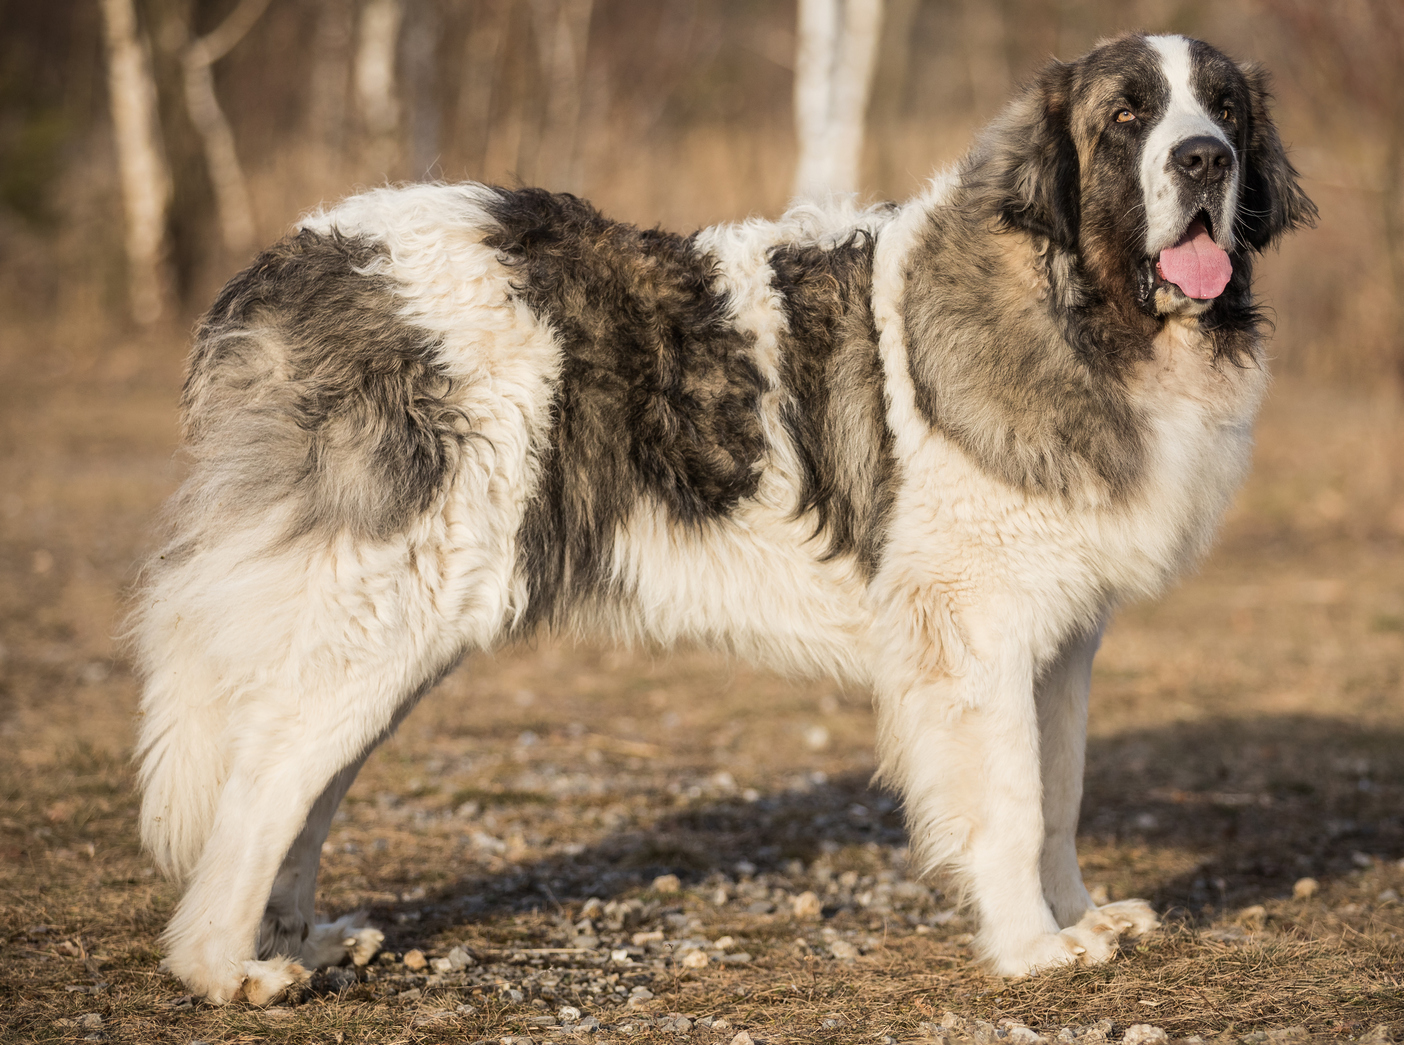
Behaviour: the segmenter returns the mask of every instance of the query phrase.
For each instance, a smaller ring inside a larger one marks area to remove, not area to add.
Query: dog
[[[188,477],[167,506],[165,545],[148,565],[130,631],[144,686],[139,746],[143,842],[185,892],[164,936],[167,969],[212,1002],[267,1003],[318,965],[369,959],[382,936],[351,919],[319,925],[313,913],[319,854],[335,809],[368,754],[461,657],[546,628],[586,630],[628,640],[705,642],[788,672],[829,674],[874,692],[882,782],[902,796],[915,860],[952,878],[980,920],[975,950],[991,972],[1014,977],[1073,962],[1101,962],[1158,921],[1142,899],[1095,906],[1079,874],[1075,850],[1091,664],[1107,617],[1122,602],[1155,594],[1202,555],[1249,462],[1252,424],[1268,379],[1252,287],[1253,256],[1316,216],[1272,124],[1265,74],[1186,37],[1130,35],[1042,70],[955,166],[905,205],[802,204],[779,219],[710,227],[686,237],[612,222],[574,196],[466,184],[377,189],[314,213],[227,285],[198,327],[182,399]]]

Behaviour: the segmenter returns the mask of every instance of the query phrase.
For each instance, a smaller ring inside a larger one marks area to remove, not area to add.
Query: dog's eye
[[[1136,115],[1129,109],[1120,109],[1115,116],[1116,122],[1121,123],[1128,123],[1136,120]]]
[[[1223,107],[1219,115],[1219,119],[1224,122],[1233,122],[1234,118],[1233,110],[1229,107]]]

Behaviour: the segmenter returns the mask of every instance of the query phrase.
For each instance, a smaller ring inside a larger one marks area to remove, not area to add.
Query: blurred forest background
[[[465,178],[576,191],[622,220],[681,228],[783,210],[793,177],[794,4],[777,0],[274,0],[211,69],[249,202],[245,227],[222,211],[184,87],[184,57],[238,6],[234,0],[137,0],[138,31],[157,79],[161,138],[174,185],[163,252],[178,325],[188,324],[218,285],[316,203],[387,181]],[[1133,28],[1186,32],[1206,39],[1237,57],[1263,62],[1276,74],[1278,122],[1322,214],[1318,230],[1289,239],[1264,288],[1278,320],[1277,372],[1355,384],[1397,380],[1404,357],[1404,72],[1404,6],[1393,0],[1156,0],[888,0],[869,117],[861,187],[872,198],[906,198],[938,167],[959,157],[974,131],[998,111],[1013,87],[1052,56],[1072,58],[1105,36]],[[0,0],[0,306],[6,318],[72,347],[125,315],[122,210],[106,82],[102,18],[98,0]]]
[[[1269,348],[1276,382],[1260,423],[1254,470],[1205,569],[1162,600],[1118,615],[1096,666],[1080,849],[1089,885],[1150,898],[1175,927],[1107,970],[1036,978],[996,996],[968,959],[966,927],[936,894],[898,882],[926,906],[895,915],[878,893],[904,871],[900,812],[869,788],[874,736],[868,697],[821,682],[789,683],[700,652],[660,657],[551,642],[469,658],[365,766],[340,819],[320,883],[332,911],[369,910],[395,950],[558,944],[554,907],[639,894],[658,873],[683,875],[688,916],[756,957],[756,964],[653,979],[657,1010],[719,1014],[778,1043],[872,1041],[871,1029],[904,1034],[952,1009],[1046,1026],[1149,1019],[1178,1033],[1309,1024],[1334,1042],[1382,1021],[1404,1027],[1404,951],[1404,184],[1404,2],[1393,0],[886,0],[860,178],[866,197],[904,199],[961,154],[1022,78],[1124,29],[1187,32],[1274,73],[1277,121],[1321,218],[1261,264],[1258,288],[1277,329]],[[113,637],[157,508],[179,480],[177,407],[189,329],[221,284],[317,204],[386,182],[466,178],[579,192],[616,218],[680,230],[784,210],[795,176],[795,0],[0,0],[0,1040],[35,1040],[58,1020],[105,1019],[113,1041],[242,1040],[261,1024],[241,1011],[164,1008],[156,935],[176,898],[138,849],[130,752],[138,686]],[[102,14],[135,5],[131,58],[150,67],[171,204],[152,238],[158,278],[132,280]],[[299,1007],[287,1040],[416,1041],[428,1013],[398,979]],[[544,1000],[526,981],[462,1023],[464,1040],[527,1026]],[[822,890],[840,913],[800,930],[748,891],[785,888]],[[813,963],[836,933],[873,953],[855,965]],[[155,291],[161,318],[135,321],[141,288]],[[592,1009],[607,1021],[636,1013],[621,1000]]]

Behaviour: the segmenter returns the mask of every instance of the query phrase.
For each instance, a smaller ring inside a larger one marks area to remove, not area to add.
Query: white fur
[[[1189,41],[1180,36],[1153,36],[1146,39],[1160,55],[1162,72],[1171,88],[1167,110],[1150,131],[1143,147],[1140,176],[1146,206],[1148,255],[1155,258],[1164,249],[1175,245],[1183,235],[1192,215],[1185,213],[1180,197],[1181,188],[1171,169],[1171,152],[1182,142],[1191,137],[1206,136],[1217,138],[1234,152],[1233,143],[1195,95],[1192,84],[1193,64]],[[1238,202],[1241,164],[1236,163],[1226,188],[1220,213],[1213,215],[1215,241],[1227,251],[1235,250],[1236,240],[1233,216]]]
[[[614,535],[613,571],[619,596],[582,624],[630,637],[718,644],[789,671],[831,673],[875,689],[882,778],[905,797],[913,849],[924,868],[952,872],[980,916],[979,951],[995,971],[1017,975],[1060,962],[1105,960],[1120,935],[1153,928],[1154,916],[1138,901],[1092,911],[1074,853],[1090,667],[1104,621],[1119,602],[1155,593],[1201,555],[1248,462],[1251,423],[1266,381],[1262,368],[1213,365],[1194,320],[1171,319],[1130,384],[1135,404],[1149,423],[1149,473],[1128,502],[1112,504],[1091,488],[1064,497],[1019,491],[990,475],[921,418],[909,373],[901,307],[907,259],[932,209],[944,206],[957,175],[946,174],[906,207],[859,210],[846,200],[798,207],[779,221],[716,227],[700,233],[766,385],[760,403],[767,448],[758,491],[723,518],[683,531],[660,508],[641,503]],[[424,186],[371,192],[306,218],[305,228],[371,238],[387,248],[375,271],[396,281],[407,319],[441,336],[457,404],[483,439],[470,445],[441,498],[404,533],[382,541],[314,535],[280,543],[281,517],[228,525],[172,565],[156,570],[133,629],[146,682],[141,732],[144,837],[163,866],[190,885],[166,934],[169,969],[214,1001],[267,1000],[305,975],[301,966],[368,958],[379,940],[358,922],[314,926],[316,862],[333,812],[365,756],[463,650],[493,648],[524,611],[525,579],[516,572],[516,535],[537,476],[561,354],[555,335],[511,294],[510,273],[482,239],[492,228],[479,187]],[[849,557],[826,558],[812,517],[797,515],[801,468],[780,414],[782,317],[766,252],[777,242],[838,242],[858,228],[876,237],[873,304],[899,479],[881,566],[870,581]],[[1175,127],[1198,127],[1174,42],[1158,43],[1175,86]]]

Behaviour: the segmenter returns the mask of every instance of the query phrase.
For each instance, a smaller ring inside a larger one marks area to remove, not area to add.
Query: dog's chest
[[[957,579],[992,581],[1035,599],[1104,605],[1157,593],[1205,553],[1217,525],[1246,473],[1251,453],[1251,427],[1268,377],[1262,367],[1216,363],[1190,331],[1172,330],[1157,342],[1155,356],[1136,377],[1132,394],[1144,422],[1145,466],[1135,490],[1119,501],[1094,488],[1060,494],[1023,491],[999,480],[935,431],[910,462],[894,526],[894,552],[927,557],[930,570]]]

